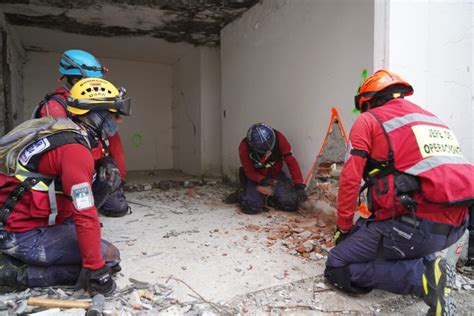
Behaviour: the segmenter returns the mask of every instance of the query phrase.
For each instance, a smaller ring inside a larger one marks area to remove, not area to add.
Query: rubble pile
[[[169,191],[173,189],[190,188],[200,187],[207,186],[212,186],[216,185],[219,181],[215,180],[192,178],[194,179],[182,180],[161,180],[155,181],[151,183],[129,184],[125,184],[124,189],[127,192],[135,192],[150,191],[154,189],[157,189],[165,191]]]
[[[173,292],[172,280],[184,282],[171,276],[165,283],[152,284],[136,280],[130,279],[131,284],[122,289],[117,290],[114,295],[106,298],[101,312],[103,316],[150,315],[205,315],[210,316],[214,315],[235,314],[235,310],[228,306],[214,303],[206,300],[191,288],[194,295],[190,295],[192,301],[181,302],[173,297]],[[89,305],[92,297],[82,291],[76,292],[71,288],[51,288],[38,288],[28,289],[19,293],[11,293],[0,295],[0,315],[32,315],[41,316],[56,315],[83,316],[87,313],[87,308],[71,308],[35,306],[31,298],[42,298],[52,300],[59,304],[64,303],[78,302],[82,305]]]
[[[334,227],[330,226],[326,226],[323,222],[320,222],[318,227],[318,217],[312,219],[297,217],[290,217],[286,223],[275,226],[270,226],[262,227],[252,224],[247,225],[243,228],[248,231],[263,232],[267,234],[267,239],[266,243],[268,247],[275,247],[283,249],[296,256],[300,256],[312,260],[316,260],[323,259],[327,253],[334,245],[332,235]]]

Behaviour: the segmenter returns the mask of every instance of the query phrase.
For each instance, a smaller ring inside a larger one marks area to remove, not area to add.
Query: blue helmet
[[[67,76],[71,76],[94,77],[99,78],[103,77],[105,69],[95,57],[89,53],[85,51],[79,50],[66,50],[62,55],[60,61],[58,70],[62,74]]]
[[[259,123],[252,125],[249,129],[247,133],[247,142],[252,149],[258,153],[265,153],[269,151],[272,151],[275,145],[276,141],[275,131],[269,126],[263,123]]]

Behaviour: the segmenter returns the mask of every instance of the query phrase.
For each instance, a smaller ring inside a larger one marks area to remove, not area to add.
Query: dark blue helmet
[[[265,153],[269,151],[272,151],[275,145],[276,141],[275,131],[269,126],[263,123],[259,123],[252,125],[249,129],[247,133],[247,143],[252,149],[258,153]]]

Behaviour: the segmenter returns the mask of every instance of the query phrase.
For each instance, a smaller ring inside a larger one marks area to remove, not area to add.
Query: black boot
[[[223,201],[224,203],[229,204],[235,204],[240,202],[240,195],[243,191],[240,187],[239,189],[229,194]]]
[[[0,253],[0,293],[5,293],[24,290],[28,287],[27,282],[27,277],[26,273],[27,265],[24,263],[10,256]]]

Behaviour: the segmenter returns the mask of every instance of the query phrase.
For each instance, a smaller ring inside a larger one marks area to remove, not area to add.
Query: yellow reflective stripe
[[[440,277],[441,279],[442,271],[440,269],[439,264],[440,258],[437,258],[435,264],[434,274],[435,280],[435,286],[437,287],[439,283]]]
[[[40,191],[48,191],[49,189],[49,185],[42,181],[39,181],[36,185],[32,187],[33,190]],[[15,173],[15,177],[20,181],[22,182],[26,180],[27,177],[24,176],[17,173]],[[26,172],[31,172],[28,170],[24,167],[21,164],[17,163],[17,170],[25,171]],[[65,194],[61,191],[55,190],[57,191],[54,191],[58,194]]]
[[[428,295],[428,283],[425,275],[423,273],[422,279],[422,283],[425,296],[426,295]]]
[[[437,302],[435,315],[438,316],[442,316],[442,311],[443,309],[441,304],[438,298],[437,301]]]

